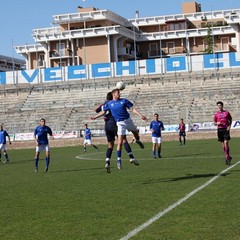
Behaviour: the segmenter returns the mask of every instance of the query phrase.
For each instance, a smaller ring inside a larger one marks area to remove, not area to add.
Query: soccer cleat
[[[122,167],[121,160],[118,160],[117,163],[117,168],[120,170],[122,170]]]
[[[153,158],[156,158],[156,155],[153,155]]]
[[[9,159],[6,160],[5,159],[3,163],[9,163]]]
[[[231,161],[226,159],[225,162],[226,165],[230,165],[231,163]]]
[[[35,173],[38,173],[38,168],[35,168]]]
[[[110,165],[109,164],[105,164],[105,168],[108,174],[109,172],[110,174]]]
[[[139,162],[133,158],[131,160],[130,158],[130,163],[133,163],[135,165],[139,165]]]
[[[136,140],[136,142],[140,147],[140,148],[144,149],[144,145],[140,140]]]
[[[46,167],[45,170],[45,172],[48,172],[48,167]]]
[[[158,155],[158,158],[162,158],[161,155]]]
[[[225,164],[227,165],[231,165],[231,163],[232,157],[230,155],[227,159],[226,157]]]

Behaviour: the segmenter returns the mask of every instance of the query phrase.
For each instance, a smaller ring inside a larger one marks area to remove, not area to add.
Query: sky
[[[50,27],[53,20],[53,15],[56,15],[70,13],[77,13],[77,6],[88,7],[94,7],[102,10],[107,9],[112,11],[128,19],[136,17],[134,16],[137,9],[140,17],[144,17],[159,16],[173,14],[180,14],[182,10],[181,8],[182,2],[191,2],[191,0],[110,0],[6,0],[0,0],[0,55],[4,55],[22,59],[21,55],[17,54],[13,47],[28,44],[34,44],[34,40],[32,37],[32,29],[46,28]],[[202,5],[202,11],[233,9],[240,9],[240,0],[198,0],[196,1]]]

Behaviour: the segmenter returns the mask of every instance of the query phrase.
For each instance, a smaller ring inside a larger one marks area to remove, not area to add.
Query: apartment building
[[[21,70],[25,69],[25,61],[21,59],[16,58],[3,55],[0,55],[0,72],[5,72],[10,71]]]
[[[17,46],[14,49],[26,59],[26,69],[46,68],[64,66],[85,65],[90,64],[137,60],[156,58],[164,58],[179,55],[185,56],[208,53],[240,52],[240,9],[234,9],[202,12],[200,4],[193,2],[182,2],[182,13],[172,15],[147,17],[141,18],[139,12],[136,11],[135,19],[127,19],[109,10],[100,10],[93,7],[87,8],[83,8],[79,6],[76,13],[62,14],[53,16],[52,28],[33,29],[33,37],[36,44]]]

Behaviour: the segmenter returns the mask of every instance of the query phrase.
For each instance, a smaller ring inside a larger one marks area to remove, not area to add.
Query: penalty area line
[[[203,184],[199,187],[192,191],[176,202],[164,210],[160,212],[144,223],[128,233],[128,234],[120,239],[121,240],[127,240],[134,236],[138,233],[143,230],[156,221],[169,212],[175,208],[183,203],[191,197],[203,189],[208,186],[216,180],[225,173],[236,166],[240,163],[240,161],[238,161],[238,162],[231,166],[225,169],[221,172]]]

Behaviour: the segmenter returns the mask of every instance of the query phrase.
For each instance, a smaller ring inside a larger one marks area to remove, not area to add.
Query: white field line
[[[186,156],[180,156],[164,157],[160,158],[162,159],[157,158],[153,158],[150,154],[150,156],[146,158],[136,158],[136,160],[143,161],[160,161],[172,159],[185,159],[192,158],[192,155]],[[77,159],[82,160],[86,160],[101,161],[98,155],[98,158],[92,158],[95,156],[99,154],[100,153],[106,153],[104,152],[95,152],[97,153],[84,154],[76,156]],[[224,155],[212,156],[206,156],[201,155],[197,156],[194,156],[195,159],[204,159],[219,158],[223,158],[224,160]],[[130,159],[126,159],[126,155],[124,158],[122,158],[123,161],[128,160]],[[116,160],[115,157],[111,159],[114,160]],[[105,156],[104,155],[103,160],[105,160]],[[230,155],[233,157],[236,155]]]
[[[127,240],[134,236],[138,233],[143,230],[156,221],[169,212],[184,202],[197,193],[212,183],[222,175],[239,164],[240,162],[239,160],[238,162],[231,166],[227,168],[218,174],[202,185],[186,195],[186,196],[182,198],[164,210],[160,212],[144,223],[128,233],[128,234],[120,239],[121,240]]]

